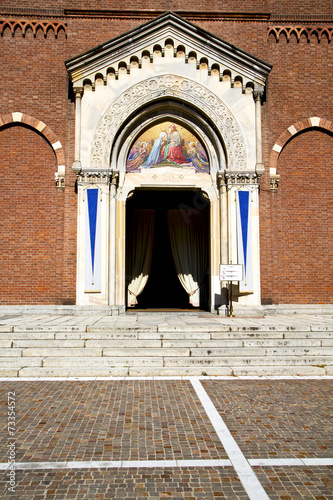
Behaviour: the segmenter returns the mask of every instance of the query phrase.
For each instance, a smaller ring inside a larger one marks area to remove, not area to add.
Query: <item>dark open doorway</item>
[[[127,201],[127,242],[126,249],[128,262],[129,252],[134,252],[133,243],[130,232],[133,232],[133,213],[137,210],[149,210],[154,212],[154,231],[152,253],[148,279],[142,292],[136,297],[137,303],[133,309],[169,309],[174,310],[179,309],[186,310],[195,308],[190,304],[189,295],[178,278],[172,246],[170,239],[170,220],[168,226],[168,214],[172,211],[179,211],[186,224],[192,225],[194,231],[201,232],[196,235],[199,241],[204,243],[204,250],[200,256],[205,272],[200,284],[200,303],[197,308],[207,309],[208,305],[209,281],[209,264],[208,260],[209,236],[209,202],[201,195],[200,191],[177,191],[173,190],[165,191],[136,190],[132,198]],[[197,228],[194,224],[200,217],[205,223]],[[127,265],[126,275],[127,279],[127,288],[131,278]]]

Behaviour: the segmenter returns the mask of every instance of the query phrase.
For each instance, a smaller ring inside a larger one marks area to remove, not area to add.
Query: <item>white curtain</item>
[[[200,295],[202,297],[205,285],[205,280],[207,272],[207,223],[204,210],[202,211],[187,209],[189,210],[169,210],[167,214],[171,246],[175,265],[179,280],[189,296],[189,302],[195,307],[200,307]]]
[[[154,234],[155,214],[155,210],[141,209],[129,210],[127,219],[129,227],[127,233],[127,249],[126,253],[127,259],[126,266],[128,279],[127,296],[127,301],[128,307],[133,307],[138,303],[137,298],[143,290],[147,282],[151,266]]]

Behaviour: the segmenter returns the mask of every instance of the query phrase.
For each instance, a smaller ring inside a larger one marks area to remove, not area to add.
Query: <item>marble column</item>
[[[109,280],[109,305],[115,306],[115,297],[116,275],[116,197],[117,191],[118,173],[113,172],[110,183],[109,210]]]
[[[264,168],[262,157],[262,136],[261,113],[261,100],[263,93],[262,91],[254,91],[255,109],[255,120],[256,142],[256,171],[259,176],[263,174]]]
[[[81,169],[81,105],[83,93],[83,88],[81,87],[74,88],[75,98],[75,153],[74,162],[72,167],[75,172],[79,172]]]
[[[228,194],[226,181],[224,171],[219,171],[217,175],[218,180],[219,192],[220,216],[220,265],[229,263],[228,232]],[[222,281],[221,286],[221,300],[223,305],[226,305],[228,301],[227,283]]]

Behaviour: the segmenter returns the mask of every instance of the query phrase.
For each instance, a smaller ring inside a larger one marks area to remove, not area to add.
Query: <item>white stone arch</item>
[[[248,170],[246,144],[240,127],[233,114],[224,101],[205,86],[188,78],[177,75],[168,74],[151,77],[130,87],[111,103],[103,115],[96,129],[92,143],[91,158],[91,168],[101,170],[108,170],[110,166],[111,151],[118,131],[129,116],[148,103],[170,97],[190,104],[207,116],[218,130],[225,147],[227,166],[227,170],[235,170],[244,171]]]

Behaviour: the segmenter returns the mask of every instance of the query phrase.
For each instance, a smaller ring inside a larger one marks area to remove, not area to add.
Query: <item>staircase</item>
[[[186,326],[152,325],[144,327],[130,325],[118,326],[68,326],[33,326],[21,322],[18,326],[0,325],[0,377],[60,377],[159,376],[266,376],[280,375],[303,376],[333,375],[333,326],[316,324],[307,326],[243,326],[211,324],[193,328]]]

